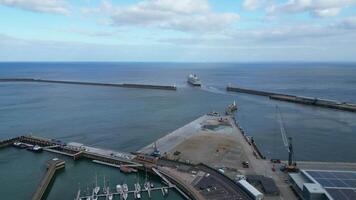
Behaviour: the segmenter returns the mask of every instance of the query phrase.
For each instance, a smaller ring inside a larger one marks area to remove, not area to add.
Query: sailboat
[[[96,174],[96,179],[94,191],[95,195],[97,195],[99,193],[100,189],[99,185],[98,187],[97,179],[97,175]]]
[[[121,185],[119,184],[117,185],[116,186],[116,190],[118,194],[119,192],[120,198],[121,200],[123,196],[123,189]]]
[[[113,195],[114,194],[110,193],[110,188],[108,185],[107,190],[107,194],[108,200],[113,200]]]
[[[89,186],[87,184],[87,192],[88,198],[87,196],[86,200],[92,200],[92,199],[89,192]]]
[[[104,175],[104,180],[103,193],[106,194],[107,193],[106,189],[107,190],[106,186],[106,182],[105,177]]]
[[[141,199],[141,193],[140,195],[141,189],[141,187],[139,183],[135,183],[134,187],[135,185],[135,191],[136,197],[137,199]]]
[[[127,184],[124,184],[122,185],[123,189],[123,199],[126,200],[128,197],[128,188]]]

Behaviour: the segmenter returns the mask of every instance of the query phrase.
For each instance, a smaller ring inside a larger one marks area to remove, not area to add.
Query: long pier
[[[249,94],[263,96],[269,97],[270,99],[284,101],[302,104],[316,106],[320,107],[336,109],[345,111],[356,112],[356,104],[343,102],[339,102],[334,100],[330,100],[312,97],[306,97],[293,95],[277,93],[273,92],[263,91],[250,89],[237,87],[227,86],[226,89],[227,91],[232,92],[244,93]]]
[[[57,159],[53,159],[53,160],[48,161],[47,171],[42,180],[37,188],[37,189],[32,198],[32,200],[41,200],[46,192],[51,181],[54,177],[55,173],[59,170],[64,168],[65,166],[65,161]]]
[[[137,84],[123,83],[119,84],[113,83],[109,83],[89,82],[75,81],[55,80],[40,79],[28,78],[2,78],[1,80],[0,78],[0,82],[19,82],[40,83],[45,83],[66,84],[82,85],[95,86],[115,87],[128,88],[148,89],[169,90],[177,90],[177,88],[174,84],[173,86],[167,85],[162,85],[142,84]]]
[[[140,164],[134,161],[135,155],[129,153],[114,151],[112,150],[102,149],[94,147],[86,146],[80,143],[72,142],[66,144],[59,141],[41,137],[30,135],[25,135],[23,136],[16,137],[6,140],[0,141],[0,147],[4,148],[11,145],[15,142],[20,142],[25,144],[34,145],[38,145],[42,147],[44,151],[46,151],[71,157],[75,160],[82,158],[86,158],[103,162],[110,164],[117,165],[126,164],[139,166]]]

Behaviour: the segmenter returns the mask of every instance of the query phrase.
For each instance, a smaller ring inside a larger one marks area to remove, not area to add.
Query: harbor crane
[[[294,152],[293,148],[292,137],[287,137],[286,130],[284,124],[283,118],[280,110],[277,104],[276,107],[276,108],[278,120],[280,128],[281,135],[282,137],[283,143],[288,152],[288,163],[284,166],[282,167],[282,171],[293,172],[294,172],[298,171],[297,164],[294,159]]]

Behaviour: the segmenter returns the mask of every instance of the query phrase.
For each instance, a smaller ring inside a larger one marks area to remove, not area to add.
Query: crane
[[[276,107],[276,108],[278,120],[280,128],[281,135],[282,137],[283,143],[288,152],[288,161],[287,165],[284,166],[284,171],[293,172],[298,171],[297,165],[295,161],[294,160],[294,152],[293,148],[292,137],[287,137],[286,130],[284,124],[283,118],[280,110],[277,104]]]

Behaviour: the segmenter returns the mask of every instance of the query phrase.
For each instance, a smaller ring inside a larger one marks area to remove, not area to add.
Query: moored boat
[[[123,199],[126,200],[128,197],[128,188],[127,184],[123,184],[122,186],[123,194]]]
[[[136,169],[123,165],[120,166],[120,171],[124,173],[135,173],[138,171]]]
[[[35,146],[28,146],[27,149],[28,150],[35,152],[40,152],[44,149],[38,145],[33,145]]]

